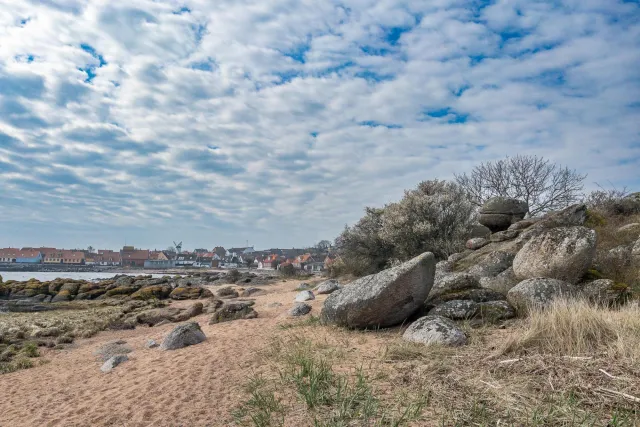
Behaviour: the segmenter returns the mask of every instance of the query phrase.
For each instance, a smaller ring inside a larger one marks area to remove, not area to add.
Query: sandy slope
[[[260,363],[256,352],[263,348],[275,332],[278,324],[286,321],[285,313],[293,304],[297,282],[291,281],[277,285],[262,287],[271,294],[256,297],[256,309],[260,315],[258,319],[237,321],[208,326],[208,314],[196,318],[208,338],[205,343],[175,351],[166,352],[144,348],[148,338],[159,341],[176,325],[169,325],[153,328],[142,327],[131,331],[103,332],[90,339],[78,340],[71,350],[46,352],[43,357],[51,362],[34,368],[0,376],[0,426],[186,426],[220,426],[231,425],[230,411],[243,396],[241,388],[246,378]],[[100,373],[101,363],[92,352],[104,343],[116,339],[123,339],[134,348],[129,360],[109,374]],[[324,295],[312,302],[314,313],[319,314]],[[274,302],[282,303],[281,307],[267,307]]]

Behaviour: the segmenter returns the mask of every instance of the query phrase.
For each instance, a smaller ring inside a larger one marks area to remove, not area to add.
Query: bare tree
[[[481,163],[468,174],[455,175],[457,183],[465,189],[474,204],[480,206],[489,199],[497,196],[508,197],[526,201],[531,215],[563,208],[579,200],[586,176],[568,168],[551,162],[543,157],[522,155],[515,156],[492,162]]]

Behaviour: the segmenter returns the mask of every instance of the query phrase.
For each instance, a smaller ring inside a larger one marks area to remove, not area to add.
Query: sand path
[[[196,317],[208,339],[199,345],[168,352],[144,348],[148,338],[160,342],[176,325],[168,325],[152,328],[142,327],[129,331],[115,331],[103,332],[92,338],[77,340],[72,349],[61,351],[48,351],[42,356],[51,362],[34,368],[0,376],[0,426],[221,426],[232,425],[231,411],[244,396],[242,387],[252,370],[259,367],[260,358],[257,352],[264,348],[277,330],[277,324],[288,321],[285,314],[293,304],[297,281],[262,287],[270,294],[254,298],[260,318],[208,325],[208,314]],[[107,375],[100,372],[101,363],[93,354],[94,350],[103,344],[116,339],[124,339],[134,349],[129,360]],[[310,302],[315,314],[319,313],[324,296]],[[278,308],[269,305],[275,302],[282,303]]]

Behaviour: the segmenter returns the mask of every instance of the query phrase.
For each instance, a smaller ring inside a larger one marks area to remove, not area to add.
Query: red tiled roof
[[[148,260],[149,258],[149,250],[134,250],[132,251],[121,251],[121,256],[122,260]]]

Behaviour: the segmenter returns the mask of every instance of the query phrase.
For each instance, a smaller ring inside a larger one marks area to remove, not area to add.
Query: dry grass
[[[640,305],[636,302],[627,305],[615,310],[595,305],[583,300],[573,300],[559,299],[546,309],[533,310],[526,321],[526,326],[514,332],[512,337],[505,343],[502,353],[524,353],[533,351],[543,354],[567,356],[582,356],[597,353],[606,353],[609,357],[619,359],[629,359],[640,358]]]

